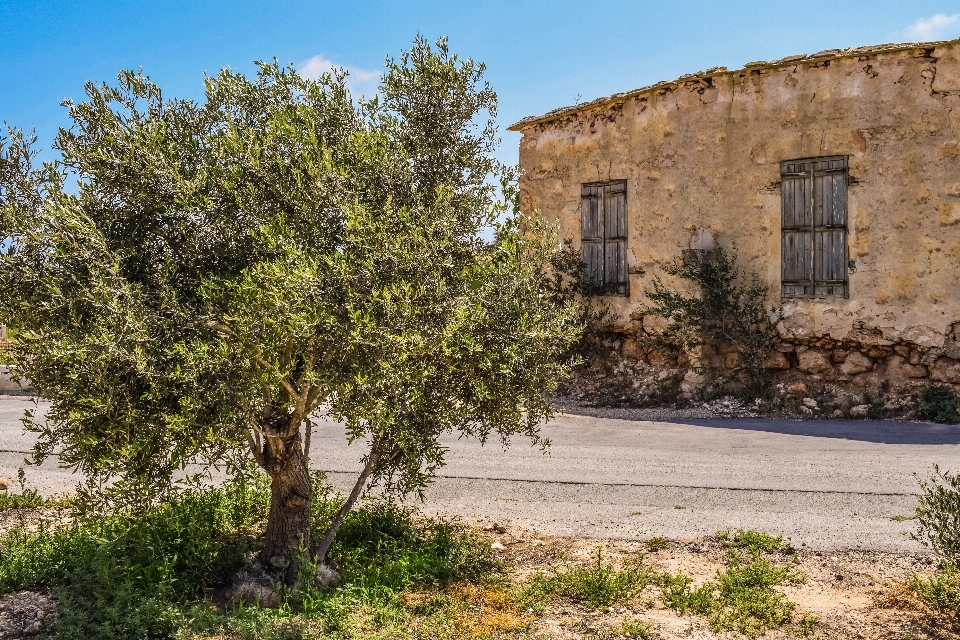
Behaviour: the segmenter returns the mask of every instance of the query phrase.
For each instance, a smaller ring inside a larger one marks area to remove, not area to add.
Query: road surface
[[[689,539],[727,528],[750,528],[787,536],[796,546],[828,550],[855,549],[914,551],[921,547],[907,537],[915,522],[891,519],[913,514],[918,486],[914,473],[929,477],[934,462],[947,469],[960,470],[960,427],[919,423],[740,419],[686,420],[674,422],[637,421],[564,414],[542,431],[554,442],[548,455],[519,439],[505,452],[499,444],[445,438],[447,463],[421,505],[424,511],[475,520],[513,522],[550,534],[605,538],[643,538],[655,535]],[[347,447],[341,426],[322,421],[313,437],[313,464],[327,471],[333,485],[342,491],[350,486],[358,471],[362,442]],[[17,420],[32,399],[21,396],[0,396],[0,475],[14,476],[32,442]],[[49,461],[44,467],[27,469],[29,483],[45,493],[69,491],[78,478]]]

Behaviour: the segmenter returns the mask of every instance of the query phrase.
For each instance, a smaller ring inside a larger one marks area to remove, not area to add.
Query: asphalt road
[[[960,471],[960,427],[920,423],[768,420],[764,419],[687,420],[670,423],[564,415],[543,430],[554,442],[548,455],[518,439],[507,451],[498,444],[446,438],[447,463],[421,505],[425,511],[477,521],[511,521],[545,533],[604,538],[642,538],[654,535],[688,539],[726,528],[749,528],[785,535],[796,545],[828,550],[857,549],[916,551],[921,547],[907,537],[915,523],[893,521],[894,516],[913,514],[918,488],[915,473],[928,477],[934,464]],[[363,442],[347,447],[341,426],[323,421],[313,436],[312,457],[317,467],[327,471],[334,486],[344,491],[358,472]],[[19,417],[32,400],[21,396],[0,396],[0,475],[14,476],[33,440],[20,428]],[[45,493],[69,491],[78,479],[49,461],[42,468],[28,468],[28,482]]]

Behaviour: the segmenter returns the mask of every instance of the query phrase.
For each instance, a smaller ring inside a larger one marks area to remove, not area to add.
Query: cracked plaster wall
[[[725,248],[736,243],[742,265],[761,274],[770,286],[773,303],[780,303],[780,160],[849,154],[849,299],[783,300],[788,319],[781,331],[785,338],[853,340],[866,329],[884,344],[906,342],[922,347],[942,348],[951,324],[960,319],[960,41],[924,48],[872,53],[717,73],[657,87],[584,110],[521,126],[521,206],[560,223],[561,237],[580,241],[580,185],[586,182],[626,178],[629,233],[630,294],[605,300],[625,322],[637,313],[659,262],[675,258],[698,230],[707,229]]]

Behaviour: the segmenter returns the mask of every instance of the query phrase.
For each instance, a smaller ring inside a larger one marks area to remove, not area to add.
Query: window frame
[[[781,298],[786,299],[849,299],[848,231],[849,227],[849,155],[835,155],[787,160],[780,162],[781,184]],[[796,206],[796,197],[802,191],[804,203],[802,210]],[[794,278],[797,270],[806,270],[810,275],[805,278]],[[824,190],[827,183],[831,186],[828,192]],[[799,243],[806,245],[798,250]]]
[[[629,271],[627,263],[627,252],[629,241],[629,219],[627,205],[627,179],[612,180],[582,183],[580,201],[581,251],[584,260],[586,277],[593,281],[586,286],[591,295],[629,297],[630,292]],[[622,197],[619,207],[622,214],[618,220],[616,208],[612,211],[615,229],[611,232],[608,223],[608,207],[618,196]],[[592,225],[585,205],[591,200],[595,200],[597,208],[595,213],[597,225]],[[602,276],[599,280],[591,279],[591,260],[594,267],[598,266]],[[619,260],[619,274],[614,273],[612,278],[608,275],[611,271],[616,272]],[[594,235],[588,235],[587,230],[594,231]],[[591,251],[590,244],[595,247]]]

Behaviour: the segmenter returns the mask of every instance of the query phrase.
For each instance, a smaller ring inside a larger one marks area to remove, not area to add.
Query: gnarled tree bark
[[[259,556],[261,565],[288,586],[295,585],[301,568],[301,554],[309,553],[312,488],[298,426],[280,437],[266,436],[264,440],[260,463],[271,479],[271,496],[268,520],[264,538],[264,546]]]

